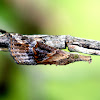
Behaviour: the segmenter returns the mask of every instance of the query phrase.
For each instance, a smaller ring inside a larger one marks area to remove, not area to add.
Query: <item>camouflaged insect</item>
[[[42,38],[38,36],[34,37],[29,36],[21,35],[17,33],[7,33],[6,31],[0,30],[0,32],[5,33],[1,35],[3,36],[0,36],[0,48],[8,48],[10,52],[11,55],[14,59],[17,64],[28,65],[45,64],[49,64],[64,65],[77,61],[89,61],[89,62],[91,61],[91,57],[89,56],[84,56],[76,54],[72,54],[68,52],[63,51],[59,49],[58,50],[55,44],[55,48],[53,45],[53,47],[49,45],[48,46],[47,38],[45,38],[45,36]],[[60,46],[60,44],[58,40],[54,40],[56,45],[56,42],[57,44],[58,42]],[[51,37],[51,40],[55,38]],[[65,38],[63,36],[61,40]],[[64,42],[66,41],[62,42],[62,43],[66,43]]]

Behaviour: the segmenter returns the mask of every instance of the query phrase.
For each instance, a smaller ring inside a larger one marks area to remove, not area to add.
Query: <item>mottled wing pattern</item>
[[[37,63],[40,64],[51,64],[62,65],[69,64],[70,63],[68,59],[66,59],[70,57],[68,56],[71,54],[67,53],[66,55],[66,52],[55,48],[47,45],[41,42],[37,42],[37,46],[34,48],[33,48],[35,55],[34,57]]]
[[[31,50],[30,52],[30,46],[29,48],[30,44],[29,46],[28,38],[24,36],[17,34],[10,34],[10,49],[9,47],[12,56],[16,62],[18,64],[29,65],[33,65],[37,64],[34,59],[34,54]]]

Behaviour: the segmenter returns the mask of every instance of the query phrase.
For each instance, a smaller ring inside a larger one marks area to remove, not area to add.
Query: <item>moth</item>
[[[0,36],[0,50],[6,51],[7,50],[8,50],[13,58],[17,64],[26,65],[30,65],[45,64],[49,64],[64,65],[78,61],[86,61],[91,62],[91,57],[89,56],[85,56],[77,54],[73,54],[73,53],[66,52],[60,49],[61,47],[62,49],[64,45],[64,49],[66,45],[66,37],[64,36],[57,36],[41,35],[23,35],[16,33],[9,33],[3,30],[0,30],[0,31],[2,34]]]

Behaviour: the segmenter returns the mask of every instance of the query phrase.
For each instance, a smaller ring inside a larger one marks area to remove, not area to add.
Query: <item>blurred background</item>
[[[0,51],[0,100],[100,100],[100,57],[98,56],[92,56],[93,62],[90,64],[86,62],[78,62],[71,64],[62,66],[50,65],[39,65],[35,66],[31,65],[30,66],[22,65],[17,65],[14,61],[9,52],[4,52]],[[100,40],[100,0],[0,0],[0,29],[3,29],[9,32],[13,32],[23,34],[38,34],[59,35],[70,35],[89,39]]]

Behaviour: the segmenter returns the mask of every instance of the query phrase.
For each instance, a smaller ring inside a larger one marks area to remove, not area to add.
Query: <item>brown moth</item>
[[[91,57],[89,56],[85,56],[77,54],[73,54],[68,52],[66,52],[57,48],[56,46],[50,46],[52,45],[51,40],[52,42],[53,37],[51,36],[49,40],[49,42],[47,42],[48,40],[48,38],[45,38],[45,34],[43,37],[39,36],[38,35],[33,37],[34,36],[19,35],[21,34],[15,33],[7,33],[6,31],[0,30],[1,33],[5,33],[0,36],[0,46],[1,50],[4,50],[8,48],[11,55],[14,59],[17,64],[28,65],[46,64],[53,64],[60,65],[64,65],[78,61],[86,61],[91,62]],[[54,41],[54,45],[58,43],[59,43],[60,46],[60,44],[58,39],[54,39],[56,40],[53,40]],[[50,43],[51,43],[51,45],[47,44]],[[64,37],[61,38],[64,39]],[[65,43],[65,41],[63,42],[64,43]],[[61,40],[60,41],[62,42]]]

